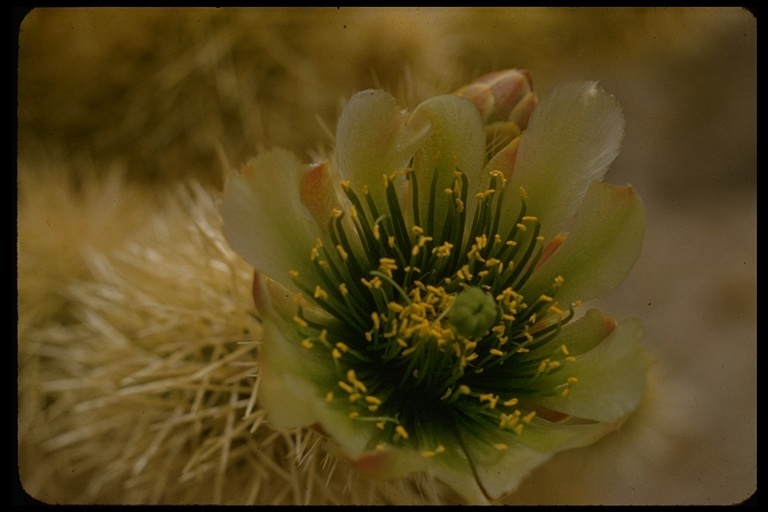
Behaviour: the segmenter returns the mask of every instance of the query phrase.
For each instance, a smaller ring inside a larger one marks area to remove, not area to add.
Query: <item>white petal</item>
[[[423,116],[411,117],[407,112],[400,109],[392,96],[381,90],[367,90],[355,94],[346,105],[338,122],[336,135],[338,167],[341,177],[350,181],[355,192],[360,193],[362,185],[367,185],[374,199],[381,208],[386,203],[382,176],[405,169],[419,144],[423,141],[430,129],[429,121]]]
[[[568,363],[558,370],[539,379],[542,386],[555,385],[562,381],[566,375],[577,377],[578,381],[573,384],[568,395],[536,399],[542,405],[576,417],[604,422],[614,422],[624,417],[635,409],[639,403],[645,388],[647,371],[649,362],[641,349],[642,328],[637,320],[627,320],[620,323],[609,337],[590,351],[578,356],[574,362]]]
[[[537,216],[542,222],[542,235],[547,239],[559,232],[575,213],[591,181],[602,179],[608,167],[618,154],[624,130],[624,118],[618,102],[592,82],[565,84],[537,105],[531,117],[527,130],[523,132],[517,154],[514,170],[506,193],[505,206],[508,211],[505,220],[511,225],[519,212],[519,186],[524,187],[527,193],[527,214]]]
[[[576,300],[587,301],[615,287],[624,280],[639,256],[644,236],[644,216],[642,202],[631,187],[620,187],[600,182],[592,182],[572,231],[561,245],[532,275],[519,292],[530,300],[535,300],[542,293],[549,294],[554,279],[560,275],[565,280],[556,293],[556,299],[564,306]]]
[[[414,156],[414,169],[418,182],[419,190],[420,220],[423,225],[429,212],[429,195],[435,171],[438,176],[436,187],[435,232],[440,233],[448,203],[455,198],[445,195],[444,190],[452,187],[457,168],[465,173],[468,180],[468,200],[465,206],[470,214],[474,211],[475,195],[484,184],[480,183],[485,154],[485,133],[478,110],[468,99],[453,95],[444,95],[431,98],[420,104],[414,111],[414,117],[423,116],[429,119],[432,129],[427,139]]]
[[[223,220],[222,230],[227,241],[237,253],[258,270],[271,277],[283,282],[289,282],[289,271],[308,267],[310,251],[321,231],[309,212],[302,204],[300,194],[300,182],[306,167],[290,152],[278,148],[261,154],[247,165],[241,175],[230,176],[225,185],[223,200],[219,207]]]
[[[311,380],[312,373],[307,367],[308,353],[299,344],[299,340],[290,335],[286,336],[286,325],[280,326],[281,320],[272,315],[265,315],[263,322],[262,348],[259,359],[259,382],[258,397],[262,408],[267,411],[267,420],[277,429],[305,426],[316,423],[318,419],[312,405],[319,400]]]

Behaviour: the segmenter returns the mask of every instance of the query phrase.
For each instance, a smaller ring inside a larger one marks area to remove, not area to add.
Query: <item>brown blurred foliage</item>
[[[32,10],[22,23],[19,41],[19,154],[22,159],[60,158],[90,162],[97,170],[116,160],[123,162],[133,177],[152,183],[166,183],[187,176],[220,185],[219,145],[234,168],[263,146],[280,145],[301,153],[331,141],[316,119],[332,127],[343,101],[357,90],[381,86],[399,95],[407,107],[434,93],[447,92],[479,74],[506,67],[531,68],[538,91],[544,94],[563,79],[597,79],[626,105],[629,129],[627,165],[643,157],[647,167],[675,169],[675,173],[658,170],[651,179],[664,181],[662,189],[674,192],[691,177],[692,167],[716,161],[721,167],[752,168],[749,147],[734,148],[755,126],[748,120],[754,103],[754,31],[747,13],[736,10],[716,12],[701,9],[333,8],[175,9],[49,8]],[[634,184],[648,169],[627,169]],[[705,145],[698,141],[716,132],[719,138]],[[696,171],[696,180],[721,179]],[[635,155],[632,145],[643,146]]]

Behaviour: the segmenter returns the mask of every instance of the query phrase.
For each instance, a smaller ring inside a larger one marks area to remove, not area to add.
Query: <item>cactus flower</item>
[[[379,90],[366,90],[351,97],[337,123],[335,159],[307,165],[283,149],[264,151],[228,179],[220,208],[226,240],[255,270],[253,293],[263,324],[258,398],[275,428],[314,426],[336,441],[351,464],[365,474],[394,479],[420,470],[433,474],[474,504],[496,499],[514,490],[528,473],[560,450],[588,445],[619,426],[637,406],[645,389],[647,361],[640,348],[641,326],[633,319],[618,322],[598,309],[581,310],[580,304],[618,286],[639,256],[644,229],[642,204],[632,187],[608,185],[600,181],[618,152],[625,125],[619,103],[592,82],[570,83],[537,102],[528,72],[513,69],[490,74],[451,94],[429,98],[410,112],[400,109],[391,95]]]

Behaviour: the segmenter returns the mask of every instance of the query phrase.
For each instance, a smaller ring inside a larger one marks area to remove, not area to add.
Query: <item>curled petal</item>
[[[356,190],[367,184],[371,194],[379,205],[386,204],[385,195],[381,186],[383,175],[389,175],[394,171],[401,171],[406,168],[417,147],[426,137],[430,130],[429,120],[422,116],[412,116],[398,107],[395,98],[382,90],[366,90],[354,95],[345,106],[338,123],[336,133],[338,166],[342,179],[348,179]]]
[[[300,199],[320,227],[327,231],[328,220],[331,216],[333,210],[340,208],[340,202],[337,193],[337,180],[332,174],[327,162],[307,166],[300,180]]]
[[[225,185],[223,199],[219,207],[223,220],[222,230],[227,241],[237,253],[258,270],[274,278],[288,280],[289,271],[305,268],[309,263],[309,252],[321,231],[309,211],[302,202],[300,194],[300,183],[306,168],[292,153],[281,149],[274,149],[263,153],[249,163],[239,175],[230,176]]]
[[[520,292],[527,297],[537,297],[543,293],[547,293],[556,277],[562,276],[565,280],[557,292],[557,299],[562,305],[578,300],[585,301],[593,298],[621,283],[629,272],[640,254],[644,233],[644,220],[642,202],[630,186],[621,187],[594,181],[590,186],[572,232],[567,237],[560,247],[537,269]]]
[[[507,189],[508,200],[504,204],[508,210],[507,222],[513,223],[520,204],[518,190],[521,185],[527,192],[528,213],[538,217],[542,224],[542,235],[547,239],[561,230],[575,213],[584,196],[590,181],[602,179],[608,167],[618,153],[624,130],[624,118],[618,102],[592,82],[568,84],[559,88],[551,95],[538,104],[532,114],[527,130],[522,134],[515,164],[515,172]]]

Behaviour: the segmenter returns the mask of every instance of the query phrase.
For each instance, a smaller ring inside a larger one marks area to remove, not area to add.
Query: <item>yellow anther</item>
[[[326,402],[332,402],[334,398],[334,396],[333,392],[329,391],[326,395],[325,398]]]
[[[478,353],[473,353],[467,357],[466,360],[468,362],[472,361],[478,358]]]
[[[341,292],[342,296],[347,296],[349,292],[348,293],[348,289],[345,283],[340,283],[339,286],[339,291]]]
[[[335,346],[340,350],[343,352],[347,352],[349,349],[349,348],[345,343],[341,342],[337,342]]]
[[[523,424],[521,423],[513,427],[513,431],[517,434],[520,435],[523,429]]]
[[[434,451],[427,450],[421,452],[421,456],[427,458],[434,457],[436,454],[436,452]]]
[[[389,258],[384,257],[379,259],[380,264],[381,268],[389,268],[393,269],[393,270],[397,268],[396,262],[397,261],[391,258]]]
[[[331,213],[334,218],[340,218],[343,212],[339,209],[335,208],[333,208],[331,212]]]
[[[408,434],[404,427],[401,425],[397,425],[395,428],[395,432],[399,435],[404,439],[408,439]]]
[[[537,369],[537,373],[542,373],[546,370],[547,366],[550,361],[549,358],[542,360]]]
[[[384,451],[386,448],[384,444],[382,443],[380,443],[376,445],[375,449],[378,451]]]
[[[314,345],[310,339],[303,339],[301,343],[301,344],[304,348],[309,349],[313,348]]]
[[[348,396],[350,402],[354,402],[360,399],[361,398],[361,394],[359,393],[353,393]]]
[[[502,443],[495,443],[495,445],[494,446],[499,450],[503,451],[508,449],[508,447],[506,444]]]
[[[495,191],[494,189],[489,189],[484,191],[476,194],[477,199],[483,200],[484,199],[490,195],[491,195],[496,192]]]
[[[395,237],[393,236],[388,236],[388,245],[390,248],[394,248],[395,246]]]
[[[401,313],[405,308],[401,305],[395,302],[389,302],[387,307],[396,313]],[[377,313],[372,313],[375,314]]]
[[[556,368],[560,366],[560,362],[558,361],[551,361],[548,365],[548,369],[551,369],[549,370]]]
[[[377,241],[380,240],[380,229],[378,224],[375,224],[373,228],[373,233],[374,237]]]
[[[513,429],[518,423],[520,419],[520,415],[519,411],[516,411],[512,414],[506,414],[502,413],[500,416],[500,427],[505,427]]]
[[[500,356],[504,356],[505,354],[504,352],[498,349],[494,348],[493,348],[488,351],[493,355]]]
[[[535,216],[523,216],[522,219],[524,221],[534,222],[538,220],[539,219]]]
[[[314,292],[314,298],[317,299],[326,299],[328,298],[328,294],[318,285],[317,285]]]
[[[439,258],[445,258],[451,255],[451,249],[453,249],[453,244],[448,242],[444,242],[440,247],[436,247],[432,250],[437,256]]]
[[[345,190],[349,190],[351,186],[351,184],[349,180],[344,180],[340,182],[340,184]]]
[[[459,393],[467,395],[471,393],[471,390],[469,386],[463,384],[459,386],[458,391]]]
[[[564,278],[563,277],[558,275],[555,279],[554,282],[555,285],[559,287],[563,284],[564,280]]]
[[[567,378],[567,382],[573,384],[578,382],[578,378],[572,376]]]
[[[445,188],[444,191],[445,194],[448,195],[452,195],[454,191],[453,190],[452,188]]]
[[[564,360],[568,362],[572,362],[576,361],[576,358],[573,356],[569,356],[564,359]]]
[[[520,353],[526,353],[530,351],[529,349],[524,347],[521,347],[515,352]]]
[[[484,394],[479,397],[480,401],[483,402],[487,401],[489,404],[490,409],[495,409],[496,406],[500,396],[489,393],[488,394]]]
[[[532,411],[527,414],[528,415],[523,416],[522,420],[526,423],[530,423],[532,421],[536,414],[536,411]]]
[[[377,312],[373,312],[372,311],[371,316],[373,323],[374,329],[379,330],[380,328],[380,320],[379,316]]]
[[[524,224],[521,223],[517,223],[516,226],[519,230],[524,232],[528,229],[527,228]]]
[[[411,347],[402,351],[402,356],[406,356],[411,354],[412,353],[416,350],[416,347]]]
[[[353,393],[354,389],[352,386],[347,383],[343,381],[338,381],[338,386],[348,393]]]
[[[440,400],[444,400],[449,397],[452,393],[452,388],[448,388],[445,392],[441,397]]]
[[[360,416],[359,412],[355,411],[351,412],[348,415],[350,419],[355,419]]]
[[[347,260],[349,256],[348,254],[340,244],[336,245],[336,249],[339,255],[343,261]]]
[[[336,348],[333,348],[332,351],[332,355],[334,359],[339,359],[342,357],[342,353]]]
[[[384,430],[385,427],[385,423],[382,421],[380,421],[375,423],[376,428],[377,428],[380,430]]]
[[[352,382],[353,384],[356,380],[357,381],[356,373],[354,369],[349,369],[346,374],[348,381]]]
[[[490,258],[486,261],[485,265],[488,267],[498,266],[500,262],[501,261],[495,258]]]
[[[512,406],[516,405],[519,401],[517,398],[513,398],[503,402],[504,407],[505,406]]]
[[[370,396],[366,396],[365,399],[366,401],[372,404],[380,405],[382,403],[381,400],[374,396],[368,395]]]
[[[411,251],[411,255],[415,257],[416,256],[418,255],[420,248],[419,244],[415,246],[414,245]]]
[[[573,307],[578,307],[582,305],[582,301],[581,300],[577,300],[572,303]]]
[[[562,344],[559,349],[563,354],[568,355],[569,355],[569,352],[565,344]]]
[[[553,305],[548,308],[548,312],[551,312],[556,314],[561,317],[564,315],[564,311],[555,305]]]
[[[404,348],[408,347],[408,346],[407,342],[403,339],[401,338],[397,338],[396,341],[398,345]]]
[[[424,232],[423,228],[417,225],[413,225],[411,229],[414,234],[419,235],[423,234]]]
[[[435,448],[435,452],[439,454],[442,453],[443,453],[447,450],[446,449],[443,445],[439,445]]]
[[[308,323],[305,320],[298,316],[294,316],[293,318],[294,322],[300,326],[300,327],[304,328],[308,327]]]
[[[369,405],[368,408],[369,411],[373,412],[377,411],[379,406],[374,404],[373,405]]]
[[[318,336],[318,338],[323,342],[327,342],[327,330],[323,328]]]
[[[519,187],[520,192],[523,199],[527,199],[527,193],[525,189],[521,186],[522,187]]]
[[[293,279],[295,279],[299,277],[299,272],[295,270],[289,270],[289,276]]]
[[[569,394],[570,389],[567,387],[566,387],[561,391],[560,396],[565,397],[567,397]]]

